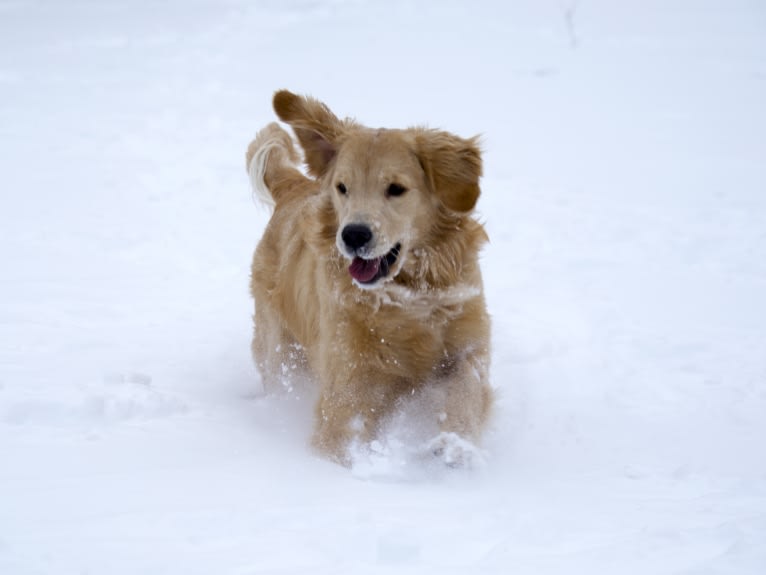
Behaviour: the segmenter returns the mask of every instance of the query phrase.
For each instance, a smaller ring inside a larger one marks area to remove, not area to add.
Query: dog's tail
[[[248,147],[246,155],[246,165],[253,190],[253,197],[268,206],[274,208],[277,198],[267,182],[272,182],[279,179],[279,170],[289,169],[294,172],[296,166],[300,161],[291,137],[277,123],[271,123],[260,131]]]

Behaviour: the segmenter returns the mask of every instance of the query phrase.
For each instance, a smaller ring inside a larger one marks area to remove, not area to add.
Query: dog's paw
[[[405,445],[394,439],[374,440],[369,443],[355,443],[350,450],[352,464],[351,468],[354,476],[360,479],[399,480],[406,479],[409,471],[408,464],[408,453]]]
[[[480,467],[484,465],[486,461],[486,453],[470,441],[453,432],[442,432],[426,444],[426,450],[441,461],[447,466],[451,468],[463,468],[468,469]]]

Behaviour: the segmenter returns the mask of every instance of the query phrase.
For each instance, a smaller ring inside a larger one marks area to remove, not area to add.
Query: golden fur
[[[373,441],[388,418],[412,396],[428,394],[428,412],[421,416],[432,421],[437,433],[428,447],[451,463],[461,463],[461,445],[478,441],[489,415],[493,396],[488,382],[489,326],[477,254],[487,239],[484,229],[470,214],[480,193],[481,158],[476,139],[463,139],[446,132],[419,128],[399,130],[373,129],[336,117],[323,103],[280,90],[273,98],[277,116],[292,127],[303,150],[309,178],[298,169],[299,158],[291,137],[274,122],[262,130],[247,150],[247,166],[257,192],[275,209],[255,253],[252,265],[251,291],[255,302],[253,354],[267,392],[281,388],[286,370],[303,367],[320,386],[313,445],[323,454],[340,463],[350,464],[349,446]],[[373,233],[369,241],[353,253],[345,241],[347,226],[361,226]]]

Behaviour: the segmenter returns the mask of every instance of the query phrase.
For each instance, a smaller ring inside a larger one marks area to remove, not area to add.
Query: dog
[[[247,148],[247,168],[255,195],[274,209],[254,254],[250,287],[255,306],[252,350],[266,393],[281,389],[294,369],[303,370],[319,387],[312,445],[325,457],[347,466],[353,464],[353,450],[374,444],[396,412],[415,400],[421,406],[416,419],[434,433],[422,448],[452,466],[469,464],[492,410],[493,390],[489,383],[490,329],[478,256],[488,237],[482,225],[471,215],[481,191],[482,160],[477,137],[465,139],[444,131],[418,127],[403,129],[374,129],[337,116],[319,100],[282,90],[274,94],[273,107],[279,119],[291,127],[304,154],[306,175],[300,168],[301,160],[292,137],[275,122],[263,128]]]

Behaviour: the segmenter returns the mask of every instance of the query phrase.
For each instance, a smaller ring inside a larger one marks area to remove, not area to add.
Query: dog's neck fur
[[[420,245],[410,249],[403,267],[394,281],[415,291],[422,292],[449,289],[461,285],[474,285],[481,288],[481,277],[476,263],[478,253],[488,240],[486,233],[482,225],[469,215],[459,215],[442,208],[425,241]],[[454,233],[459,229],[461,233]]]
[[[355,300],[377,310],[384,306],[393,306],[407,309],[416,317],[431,318],[438,309],[446,319],[460,313],[463,303],[482,295],[482,283],[476,256],[487,239],[483,226],[471,217],[448,214],[440,224],[434,227],[431,238],[422,246],[418,246],[403,255],[404,265],[397,275],[374,289],[358,289]],[[449,227],[454,231],[455,227],[463,228],[467,233],[460,234],[444,233]],[[341,257],[341,274],[346,274],[347,261]]]

